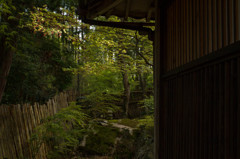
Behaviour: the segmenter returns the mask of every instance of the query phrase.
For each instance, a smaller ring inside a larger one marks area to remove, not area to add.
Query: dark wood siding
[[[240,40],[239,29],[240,25],[240,4],[239,0],[176,0],[169,6],[166,12],[166,44],[167,46],[166,51],[167,53],[164,60],[166,64],[165,65],[165,72],[167,72],[197,59],[203,56],[210,54],[214,51],[218,50]]]
[[[164,146],[166,154],[166,158],[198,159],[210,159],[208,158],[218,159],[222,158],[227,159],[236,159],[240,158],[239,154],[240,148],[239,136],[240,132],[240,110],[239,112],[240,104],[239,100],[240,94],[240,57],[234,57],[227,59],[222,59],[218,62],[215,61],[201,66],[192,70],[184,71],[169,76],[164,79],[165,107],[165,126],[164,132],[165,137]]]
[[[159,53],[161,58],[159,60],[161,69],[156,69],[156,75],[160,71],[161,88],[160,93],[162,96],[159,105],[160,122],[160,129],[162,137],[158,143],[162,144],[160,158],[165,159],[240,159],[240,29],[240,0],[175,0],[165,7],[164,14],[165,18],[161,19],[163,40],[160,44],[161,51],[156,50],[155,54]]]

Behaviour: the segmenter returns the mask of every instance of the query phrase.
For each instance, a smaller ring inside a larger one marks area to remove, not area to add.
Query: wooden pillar
[[[164,159],[164,117],[163,92],[164,91],[163,86],[163,81],[161,80],[161,76],[163,72],[163,64],[164,40],[163,41],[164,35],[163,37],[164,31],[164,16],[165,18],[164,12],[165,14],[164,8],[159,9],[161,8],[160,7],[161,0],[155,0],[156,11],[155,12],[155,24],[154,45],[154,94],[155,114],[154,139],[155,142],[154,147],[154,158],[157,159]]]

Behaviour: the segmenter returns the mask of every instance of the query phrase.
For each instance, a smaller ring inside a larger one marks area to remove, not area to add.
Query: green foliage
[[[84,114],[82,109],[74,104],[71,106],[62,110],[62,111],[51,117],[50,117],[43,121],[42,125],[36,128],[35,133],[32,135],[31,142],[34,154],[35,155],[37,154],[40,147],[43,143],[49,147],[49,151],[48,158],[70,158],[78,156],[92,156],[96,155],[103,156],[110,156],[121,159],[130,158],[146,159],[151,158],[151,155],[153,155],[153,117],[149,116],[139,119],[135,119],[113,120],[109,122],[99,119],[92,119],[88,117]],[[133,134],[130,134],[128,130],[124,129],[120,130],[120,128],[111,125],[113,122],[117,123],[121,125],[134,126]]]
[[[74,20],[75,12],[71,9],[67,9],[78,2],[75,0],[69,0],[65,1],[59,0],[53,2],[48,0],[41,1],[35,0],[34,1],[28,0],[0,0],[0,41],[2,45],[0,51],[6,53],[10,50],[14,52],[13,62],[7,84],[3,99],[3,103],[13,104],[27,102],[43,102],[53,96],[58,92],[62,91],[70,86],[72,82],[72,71],[64,71],[69,68],[74,68],[73,46],[70,50],[70,43],[79,38],[74,39],[73,34],[69,32],[70,25],[77,24],[76,17]],[[38,7],[44,4],[48,4],[50,5],[49,9]],[[59,37],[53,36],[61,32],[63,41],[61,41]],[[45,32],[49,35],[47,38],[42,38]],[[42,27],[46,32],[37,31]],[[65,16],[61,16],[61,12],[69,14]],[[33,33],[32,31],[34,27],[37,32]],[[0,58],[1,59],[5,58],[3,53]],[[53,10],[62,7],[62,10]],[[68,34],[71,36],[65,35],[63,39],[63,34]],[[29,24],[35,24],[31,26],[31,28]],[[24,27],[29,25],[29,28]],[[51,12],[50,10],[54,11],[56,12]]]
[[[143,118],[137,119],[129,119],[111,120],[111,123],[112,122],[128,126],[135,128],[132,135],[127,131],[123,131],[121,135],[121,139],[117,145],[116,146],[116,150],[114,154],[114,157],[120,159],[130,158],[143,159],[149,159],[153,158],[153,149],[154,129],[154,123],[153,116],[144,116]]]
[[[144,158],[143,154],[148,154],[152,139],[150,133],[153,127],[151,118],[136,120],[123,119],[120,123],[129,126],[138,128],[137,125],[141,125],[133,136],[126,131],[121,132],[109,125],[107,126],[99,125],[98,121],[93,121],[86,116],[93,118],[108,118],[109,113],[110,114],[120,110],[119,103],[123,103],[121,99],[124,90],[123,83],[123,74],[128,74],[128,81],[131,86],[131,90],[144,90],[152,89],[153,77],[152,65],[153,61],[152,52],[152,42],[149,41],[146,36],[141,36],[135,31],[103,27],[91,27],[85,24],[79,24],[75,11],[71,6],[77,4],[77,0],[69,0],[65,1],[61,0],[33,0],[18,0],[14,1],[0,0],[0,37],[5,49],[11,49],[15,50],[13,65],[8,79],[8,83],[3,100],[6,103],[43,102],[55,94],[71,86],[72,78],[72,72],[78,74],[82,88],[80,92],[86,95],[85,101],[79,106],[74,105],[47,119],[38,127],[32,137],[31,142],[34,154],[38,153],[40,147],[44,142],[49,148],[49,158],[71,158],[80,151],[86,154],[111,155],[115,146],[116,149],[115,158],[131,158],[138,156],[137,158]],[[148,114],[153,114],[152,104],[153,98],[144,101],[144,105]],[[81,147],[81,143],[86,135],[89,136],[85,147]],[[116,17],[110,17],[108,21],[121,21]],[[121,142],[115,145],[116,138],[121,138]],[[79,64],[78,69],[75,68],[74,61]],[[98,18],[102,20],[107,20],[102,17]],[[136,145],[141,145],[141,147],[136,147]]]
[[[135,157],[133,158],[140,159],[152,159],[153,157],[153,153],[154,135],[154,119],[152,115],[150,116],[144,116],[144,118],[139,119],[138,122],[138,129],[135,130],[134,136],[134,140],[133,144],[136,145],[135,150]]]
[[[18,24],[16,21],[17,19],[15,14],[13,13],[16,11],[16,7],[13,5],[12,0],[0,0],[0,41],[3,45],[6,48],[14,50],[16,49],[15,45],[15,41],[17,38],[18,33],[17,30]]]
[[[80,72],[86,81],[87,87],[88,85],[87,89],[83,90],[82,90],[84,94],[89,94],[96,91],[101,92],[114,93],[118,93],[122,91],[123,89],[121,78],[119,70],[115,68],[112,64],[111,64],[91,63],[86,63],[85,65],[80,67]]]
[[[12,0],[0,0],[1,7],[0,8],[0,14],[1,16],[5,14],[12,14],[12,11],[17,9],[16,8],[16,7],[12,5]]]
[[[136,145],[133,144],[135,144],[134,140],[135,142],[135,135],[131,135],[128,130],[123,130],[121,136],[121,138],[116,145],[115,151],[113,155],[114,158],[121,159],[131,159],[135,158]]]
[[[144,126],[149,127],[154,127],[154,120],[153,115],[145,115],[147,116],[143,116],[145,117],[138,120],[139,124],[138,122],[138,127]]]
[[[135,157],[133,158],[140,159],[151,159],[155,156],[153,156],[154,142],[154,137],[153,133],[154,131],[154,127],[141,126],[136,132],[135,130],[135,140],[134,145],[136,145]]]
[[[64,71],[63,68],[74,67],[74,61],[72,55],[65,49],[60,49],[60,45],[57,41],[44,39],[34,36],[29,33],[25,33],[25,41],[18,42],[18,49],[16,53],[13,58],[13,62],[8,79],[8,81],[2,103],[12,103],[10,104],[29,102],[44,102],[53,96],[58,92],[60,92],[72,85],[72,79],[73,75],[72,72]]]
[[[153,63],[152,42],[147,39],[147,36],[141,36],[134,31],[114,28],[95,26],[95,27],[88,29],[88,32],[84,36],[83,42],[82,44],[83,48],[80,52],[80,67],[79,71],[84,77],[81,82],[88,86],[88,88],[83,89],[84,93],[90,93],[96,90],[105,90],[116,91],[118,92],[123,91],[123,86],[122,79],[123,74],[128,74],[128,79],[131,86],[131,90],[147,90],[152,89],[153,79],[153,73],[152,66],[148,65]],[[112,16],[106,21],[120,21],[120,19],[116,17]],[[107,20],[102,17],[99,17],[99,20]],[[146,60],[148,63],[147,65]]]
[[[154,111],[154,97],[152,96],[148,97],[150,98],[146,98],[142,101],[140,102],[143,103],[143,108],[145,108],[145,111],[147,115],[153,115]]]
[[[34,33],[42,33],[44,37],[52,38],[52,37],[56,38],[60,38],[64,41],[65,40],[76,45],[76,44],[80,45],[80,40],[78,35],[72,33],[71,28],[75,27],[79,27],[80,25],[79,21],[77,20],[77,16],[75,13],[75,8],[71,6],[71,9],[61,8],[61,7],[54,11],[50,11],[46,4],[42,6],[44,7],[34,7],[34,10],[29,12],[30,13],[22,13],[25,15],[29,16],[30,20],[25,23],[27,24],[23,24],[22,27],[27,27],[34,31]]]
[[[92,131],[89,131],[88,136],[86,143],[86,146],[81,148],[81,151],[87,153],[85,154],[92,155],[111,156],[111,154],[113,151],[113,150],[115,143],[116,138],[119,137],[120,133],[118,129],[110,126],[106,126],[98,125],[95,123],[96,124],[92,125]]]
[[[44,120],[42,124],[36,128],[35,133],[32,134],[31,141],[32,149],[34,153],[33,152],[33,157],[36,156],[39,151],[40,148],[43,143],[47,146],[49,147],[48,158],[54,159],[55,157],[56,159],[63,158],[70,158],[76,154],[73,152],[77,152],[77,148],[79,147],[81,141],[78,139],[82,138],[82,132],[84,132],[86,128],[86,122],[88,118],[82,111],[79,106],[77,106],[73,103],[72,105],[68,107],[63,109],[58,113],[53,116],[49,117],[45,120]]]
[[[84,111],[93,118],[108,118],[110,113],[111,114],[115,112],[118,111],[119,111],[120,107],[116,104],[119,104],[120,103],[120,99],[119,95],[116,95],[110,94],[106,92],[104,93],[96,91],[87,96],[86,97],[86,98],[81,105],[86,108],[88,108]]]

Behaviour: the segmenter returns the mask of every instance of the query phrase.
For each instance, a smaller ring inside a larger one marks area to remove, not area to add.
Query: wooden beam
[[[113,9],[110,10],[105,13],[105,16],[107,19],[112,15]]]
[[[196,60],[170,71],[165,73],[161,76],[161,79],[167,79],[174,78],[175,75],[182,73],[188,73],[194,70],[194,71],[199,70],[207,66],[207,65],[209,66],[218,63],[220,63],[229,59],[229,60],[235,58],[240,57],[239,50],[240,52],[240,41],[239,41],[232,44],[220,49],[215,51],[208,55],[202,57]]]
[[[130,7],[131,1],[132,0],[126,0],[126,6],[125,15],[124,19],[127,20],[129,16]]]
[[[100,15],[102,15],[108,11],[115,7],[123,1],[124,0],[114,0],[116,1],[109,3],[111,2],[109,2],[104,5],[94,13],[89,15],[92,15],[89,17],[93,18],[96,17]]]
[[[131,29],[131,27],[139,27],[150,26],[155,26],[155,23],[139,22],[113,22],[101,21],[89,19],[83,19],[83,22],[91,25],[109,26],[112,27],[119,27],[124,26],[124,30],[126,26],[127,27],[130,27],[129,29]]]
[[[93,4],[88,6],[87,10],[91,10],[94,9],[102,4],[102,1],[99,1]]]
[[[165,38],[164,35],[166,22],[165,20],[166,8],[164,7],[160,8],[163,1],[159,0],[155,0],[155,17],[156,21],[155,24],[154,45],[153,47],[154,51],[154,105],[155,109],[154,114],[154,159],[163,159],[165,158],[164,153],[164,142],[165,118],[164,91],[164,81],[160,78],[163,74],[164,61],[165,51],[165,41],[164,43]]]
[[[151,20],[152,14],[154,10],[154,8],[150,8],[148,11],[147,15],[146,22],[149,22]]]
[[[156,24],[154,23],[145,23],[141,22],[143,23],[137,22],[110,22],[102,21],[87,19],[86,19],[81,20],[85,23],[92,25],[102,26],[111,27],[126,29],[139,31],[139,34],[144,35],[148,35],[149,39],[149,40],[153,40],[153,35],[154,31],[152,31],[152,29],[144,27],[145,26],[152,26]]]

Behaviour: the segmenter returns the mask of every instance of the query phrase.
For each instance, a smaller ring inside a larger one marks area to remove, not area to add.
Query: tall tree
[[[22,38],[21,34],[27,31],[28,33],[29,29],[21,28],[19,27],[21,26],[23,21],[30,18],[34,18],[30,16],[29,11],[33,9],[34,6],[40,6],[44,4],[49,4],[49,10],[52,10],[59,11],[59,7],[62,6],[64,9],[67,5],[67,8],[71,8],[72,5],[77,6],[77,1],[75,0],[64,0],[50,1],[46,0],[40,1],[36,0],[30,1],[32,0],[0,0],[0,44],[1,42],[0,49],[0,102],[1,102],[4,90],[7,82],[7,78],[11,67],[12,61],[13,56],[17,49],[17,45],[18,41]],[[72,18],[69,18],[65,21],[67,21]],[[24,12],[27,14],[20,14]],[[48,32],[51,30],[46,30],[44,30]],[[43,19],[38,19],[39,21]]]
[[[115,70],[115,77],[111,76],[113,81],[115,81],[114,78],[116,78],[122,82],[121,87],[118,87],[119,90],[114,91],[122,91],[124,96],[124,107],[126,115],[128,115],[130,98],[131,90],[137,89],[136,85],[137,87],[141,83],[141,87],[143,91],[148,88],[145,81],[150,81],[152,84],[152,80],[147,78],[152,75],[152,45],[150,41],[145,37],[141,36],[134,31],[112,28],[95,26],[90,28],[91,31],[86,35],[85,41],[83,44],[86,49],[83,52],[83,58],[87,64],[94,63],[90,66],[96,66],[96,69],[91,68],[98,71],[92,71],[88,69],[90,65],[83,65],[81,70],[83,71],[82,74],[84,74],[84,69],[86,74],[94,76],[99,82],[95,81],[92,83],[88,78],[89,90],[93,86],[96,91],[96,85],[100,89],[99,85],[106,85],[102,91],[106,91],[106,89],[111,90],[109,87],[113,85],[107,85],[109,78],[104,77],[105,81],[101,84],[99,78],[96,77],[101,75],[102,71],[102,68],[107,68],[104,65],[112,68],[111,71]],[[115,17],[111,17],[107,20],[118,21],[120,20]],[[138,76],[141,78],[140,83]],[[94,65],[97,61],[98,65]]]
[[[0,7],[0,55],[0,103],[1,101],[6,84],[7,80],[7,77],[9,73],[12,62],[12,57],[16,49],[16,46],[15,39],[17,39],[17,28],[18,24],[17,19],[14,14],[15,10],[16,12],[16,7],[12,4],[12,0],[1,0]]]

